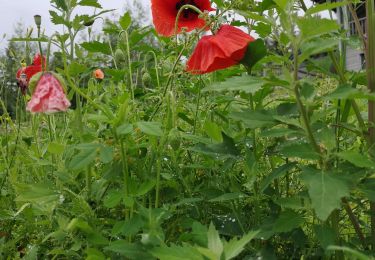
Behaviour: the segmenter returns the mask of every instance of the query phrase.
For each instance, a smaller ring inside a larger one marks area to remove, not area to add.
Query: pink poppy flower
[[[35,90],[30,101],[28,102],[27,106],[27,110],[33,113],[53,113],[62,111],[66,111],[71,105],[65,94],[61,82],[51,73],[47,72],[43,74],[38,82]]]

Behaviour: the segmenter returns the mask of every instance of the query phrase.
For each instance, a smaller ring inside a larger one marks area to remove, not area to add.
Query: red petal
[[[187,62],[187,71],[194,74],[202,74],[226,68],[237,64],[241,61],[245,54],[249,43],[254,40],[252,37],[235,27],[223,24],[216,35],[204,36],[198,43],[192,55]]]
[[[175,23],[178,11],[175,6],[183,2],[180,0],[151,0],[152,5],[151,8],[152,8],[153,22],[156,30],[158,34],[165,36],[171,36],[175,34]],[[178,23],[177,32],[178,34],[185,27],[188,32],[198,28],[203,28],[205,25],[205,20],[198,18],[198,15],[187,18],[180,18]],[[209,0],[196,0],[195,3],[198,8],[202,11],[212,11],[211,5]]]

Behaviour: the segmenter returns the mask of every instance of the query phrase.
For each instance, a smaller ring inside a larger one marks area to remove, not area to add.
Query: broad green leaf
[[[335,244],[336,237],[335,232],[332,228],[327,225],[315,225],[314,228],[315,235],[319,241],[322,248],[325,249],[329,246]]]
[[[100,154],[99,159],[100,157],[101,162],[106,163],[110,163],[113,159],[113,147],[106,146],[102,145],[100,149]]]
[[[298,60],[300,64],[313,55],[319,54],[324,52],[331,51],[338,48],[339,40],[338,38],[318,38],[313,41],[305,42],[301,47],[301,54]]]
[[[233,139],[222,132],[223,142],[218,144],[198,144],[191,148],[189,149],[192,151],[212,156],[213,158],[217,158],[219,156],[226,157],[224,158],[231,157],[235,157],[239,156],[240,152],[236,146],[236,145]]]
[[[298,213],[294,211],[290,210],[285,210],[287,211],[282,212],[279,216],[274,223],[273,227],[273,231],[279,233],[287,232],[299,227],[304,221],[303,217]]]
[[[93,42],[85,42],[80,44],[81,46],[81,47],[90,52],[98,53],[102,53],[107,55],[111,55],[111,50],[109,44],[96,41],[91,41]]]
[[[69,168],[73,170],[78,170],[83,169],[83,168],[88,166],[95,161],[97,154],[97,150],[95,149],[85,149],[83,150],[73,157],[69,164]]]
[[[313,38],[336,31],[340,28],[336,21],[333,20],[316,17],[309,17],[305,16],[305,17],[299,19],[297,23],[301,31],[303,40],[307,40]]]
[[[274,121],[274,116],[273,111],[263,110],[258,110],[254,111],[248,110],[247,111],[239,112],[230,112],[229,117],[237,121],[241,121],[248,128],[253,129],[273,126],[277,124],[275,120]]]
[[[317,160],[321,157],[317,154],[311,146],[310,144],[306,143],[292,143],[281,147],[280,152],[280,154],[286,157],[291,158],[298,158],[312,160]]]
[[[211,223],[207,234],[208,242],[208,249],[210,249],[217,257],[217,259],[220,259],[221,256],[224,248],[218,232],[212,222]]]
[[[154,180],[149,180],[151,181],[146,181],[144,182],[139,186],[135,195],[138,196],[142,196],[146,194],[153,189],[156,184]]]
[[[138,122],[136,125],[142,132],[148,135],[155,136],[159,136],[157,137],[163,136],[163,132],[161,126],[162,125],[158,122]]]
[[[262,39],[258,39],[254,41],[249,43],[247,50],[244,57],[241,61],[242,65],[243,64],[251,70],[258,61],[259,61],[267,55],[267,48],[263,40]]]
[[[152,257],[143,246],[139,245],[141,244],[130,243],[124,240],[118,240],[113,242],[108,246],[104,248],[104,250],[109,251],[120,254],[120,255],[129,258],[127,259],[132,259],[136,260],[140,259],[144,260],[153,259]]]
[[[86,260],[105,260],[106,258],[104,254],[97,249],[95,248],[89,248],[85,250],[87,255]]]
[[[223,140],[221,132],[221,128],[215,123],[210,121],[206,121],[204,125],[204,127],[206,134],[214,140],[218,142],[222,142]]]
[[[358,167],[365,168],[373,168],[375,167],[375,163],[368,157],[357,152],[353,151],[344,151],[337,154],[338,157],[347,161],[353,164]]]
[[[171,245],[170,247],[163,246],[161,247],[155,247],[149,251],[151,254],[158,259],[163,260],[204,260],[203,256],[200,254],[198,250],[192,247],[186,245],[184,246]]]
[[[303,169],[302,179],[308,188],[308,192],[312,202],[312,207],[313,207],[318,218],[322,220],[326,220],[333,210],[340,208],[341,202],[341,198],[349,195],[349,188],[347,183],[336,174],[328,173],[310,168]]]
[[[121,201],[123,197],[123,191],[111,190],[106,196],[104,199],[104,206],[108,208],[113,208],[120,204]]]
[[[236,257],[243,251],[245,246],[253,239],[255,238],[255,236],[260,232],[256,231],[251,231],[238,240],[235,238],[234,238],[224,245],[224,252],[225,260],[227,260],[232,259]]]
[[[47,149],[49,153],[53,154],[60,155],[63,153],[65,149],[65,145],[53,142],[49,144]]]
[[[260,90],[262,86],[264,83],[261,78],[253,77],[244,74],[240,77],[234,77],[230,78],[225,81],[217,83],[215,83],[203,89],[203,92],[213,91],[217,92],[228,91],[239,91],[253,94]]]
[[[120,18],[119,23],[123,30],[127,30],[131,24],[131,17],[129,12],[127,12],[122,16]]]
[[[117,136],[118,135],[125,135],[129,134],[133,132],[133,125],[128,123],[124,123],[126,124],[123,124],[116,129]]]
[[[85,65],[77,63],[78,62],[73,62],[69,65],[68,70],[70,75],[74,77],[75,77],[81,74],[87,70],[88,69]]]

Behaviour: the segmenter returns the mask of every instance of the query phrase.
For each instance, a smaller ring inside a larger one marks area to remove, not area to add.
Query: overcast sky
[[[42,27],[46,30],[46,34],[50,35],[61,27],[51,24],[49,17],[49,10],[52,10],[49,0],[0,0],[0,51],[2,51],[7,44],[7,40],[13,36],[15,26],[18,22],[22,22],[27,27],[34,26],[34,20],[33,16],[39,13],[42,17]],[[123,14],[125,10],[126,0],[99,0],[98,2],[102,5],[104,9],[116,9],[116,14]],[[77,11],[81,13],[93,14],[94,8],[82,8]],[[150,10],[149,6],[150,0],[135,0],[142,2],[148,12]],[[2,39],[4,34],[7,35],[6,39]],[[134,0],[128,0],[128,2],[132,2]],[[151,13],[149,12],[150,20],[151,18]],[[97,25],[101,26],[100,21]]]

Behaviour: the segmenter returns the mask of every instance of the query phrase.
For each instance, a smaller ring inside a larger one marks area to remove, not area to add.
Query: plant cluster
[[[367,12],[367,34],[363,35],[355,10],[358,2],[346,1],[321,3],[308,8],[303,0],[212,0],[150,0],[154,26],[139,27],[128,11],[115,22],[104,21],[102,33],[95,35],[91,28],[108,10],[103,10],[98,0],[51,0],[50,16],[53,24],[64,26],[64,32],[48,36],[42,33],[43,17],[35,16],[37,37],[31,33],[11,41],[25,43],[24,61],[13,75],[19,86],[15,116],[8,112],[8,102],[1,95],[0,178],[0,258],[9,259],[203,259],[372,259],[375,255],[375,151],[375,9],[373,0],[365,0]],[[316,16],[324,10],[332,13],[350,9],[359,33],[353,39],[335,20]],[[347,71],[345,54],[348,47],[364,49],[367,69],[359,72]],[[96,8],[95,15],[76,14],[75,9],[81,6]],[[32,62],[29,43],[37,43]],[[83,41],[77,40],[81,34],[88,34]]]

